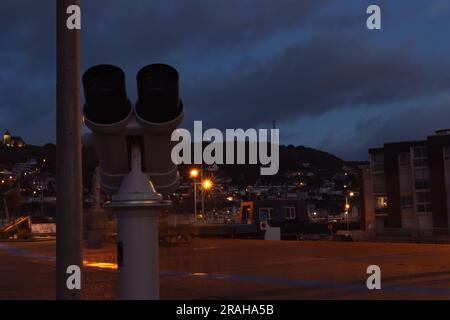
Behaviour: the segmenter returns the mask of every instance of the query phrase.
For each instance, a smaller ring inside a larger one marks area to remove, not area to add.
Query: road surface
[[[192,244],[160,248],[161,299],[450,299],[450,245],[331,242],[318,242],[288,241],[275,242],[259,240],[195,239]],[[0,242],[0,299],[55,299],[55,241],[41,241],[37,242]],[[84,279],[82,295],[84,299],[116,299],[117,270],[114,244],[106,244],[101,250],[85,250],[84,255],[85,264],[83,272]],[[368,265],[380,265],[382,289],[373,291],[367,290],[366,281],[369,276],[366,272]]]

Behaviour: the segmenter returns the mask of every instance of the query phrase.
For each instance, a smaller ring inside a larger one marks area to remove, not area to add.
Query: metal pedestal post
[[[159,251],[158,218],[163,209],[171,205],[170,201],[163,200],[161,195],[156,192],[147,175],[142,172],[141,159],[141,150],[139,144],[133,144],[131,158],[131,171],[124,179],[118,193],[112,197],[112,202],[105,204],[105,207],[113,208],[117,216],[118,232],[117,254],[118,258],[118,297],[122,300],[159,300]]]
[[[119,299],[124,300],[155,300],[159,299],[159,248],[158,225],[158,212],[144,208],[136,208],[117,214],[118,224],[118,254],[119,276],[118,282],[119,294]]]

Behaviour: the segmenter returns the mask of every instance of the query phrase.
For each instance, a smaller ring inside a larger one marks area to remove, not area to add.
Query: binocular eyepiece
[[[127,98],[125,82],[125,73],[119,68],[112,65],[99,65],[91,68],[84,73],[83,78],[83,84],[86,102],[84,109],[84,115],[91,121],[98,124],[111,124],[119,122],[127,117],[131,110],[131,104]],[[139,117],[146,121],[153,123],[164,123],[176,118],[181,113],[183,108],[179,96],[179,73],[172,67],[165,64],[151,64],[141,69],[137,74],[138,94],[138,101],[136,104],[136,112]]]
[[[141,69],[137,75],[138,93],[139,100],[136,105],[136,113],[143,119],[149,122],[156,123],[164,123],[176,118],[182,112],[182,104],[179,98],[179,74],[173,67],[163,64],[152,64]]]
[[[179,96],[179,75],[176,69],[166,64],[151,64],[141,69],[137,75],[138,100],[134,108],[127,97],[124,72],[118,67],[111,65],[98,65],[86,70],[82,79],[86,102],[83,109],[86,126],[92,130],[100,166],[100,177],[102,189],[109,194],[116,193],[124,176],[128,173],[130,167],[128,138],[138,136],[142,137],[143,171],[149,176],[158,192],[165,194],[174,192],[178,184],[179,178],[177,170],[171,159],[171,151],[173,144],[170,139],[172,132],[176,129],[183,119],[183,105]]]
[[[111,124],[119,122],[127,117],[131,110],[131,104],[127,98],[125,82],[125,74],[121,69],[112,65],[98,65],[85,72],[82,79],[86,102],[84,109],[84,115],[91,121],[98,124]]]

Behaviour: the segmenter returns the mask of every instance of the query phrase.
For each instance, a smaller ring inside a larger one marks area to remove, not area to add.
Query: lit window
[[[376,196],[375,199],[375,210],[382,210],[387,209],[388,205],[387,198],[387,196]]]

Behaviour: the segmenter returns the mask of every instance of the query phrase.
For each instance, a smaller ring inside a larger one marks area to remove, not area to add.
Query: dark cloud
[[[226,1],[192,0],[187,1],[171,0],[151,1],[147,0],[121,1],[97,0],[83,2],[83,12],[85,19],[84,29],[85,43],[88,49],[95,50],[90,55],[96,55],[95,49],[105,48],[101,52],[110,55],[121,55],[125,53],[135,57],[142,55],[148,56],[157,56],[161,54],[173,54],[175,50],[195,48],[199,51],[238,46],[260,40],[282,30],[301,24],[314,12],[324,6],[325,1],[309,0],[285,0],[275,3],[271,0],[230,0]]]
[[[199,106],[198,117],[207,113],[212,125],[221,126],[250,126],[269,122],[274,118],[281,121],[304,115],[311,116],[320,115],[332,109],[363,105],[369,107],[430,94],[450,87],[450,61],[439,61],[439,69],[434,68],[432,61],[422,61],[399,50],[392,50],[380,48],[361,37],[350,38],[346,36],[332,34],[334,37],[315,38],[292,46],[282,54],[245,72],[238,68],[226,76],[217,75],[192,90],[190,98],[193,105]]]
[[[371,147],[381,146],[386,142],[393,142],[407,140],[423,140],[429,135],[434,134],[436,130],[450,128],[449,120],[450,118],[450,98],[447,96],[440,101],[423,105],[414,106],[393,114],[383,119],[373,117],[357,126],[357,130],[365,130],[365,143]]]
[[[329,130],[319,144],[321,148],[329,151],[343,158],[351,160],[362,160],[367,159],[367,153],[369,148],[381,147],[384,143],[404,141],[423,140],[428,136],[433,134],[440,129],[450,128],[448,120],[450,117],[450,96],[444,92],[434,98],[423,98],[418,101],[410,100],[409,102],[410,106],[403,108],[398,108],[397,104],[381,107],[379,114],[373,112],[364,116],[359,116],[357,120],[346,130],[337,131]]]
[[[24,139],[36,143],[43,143],[54,139],[55,126],[54,122],[55,104],[55,61],[56,57],[55,48],[55,16],[54,1],[49,0],[37,1],[24,1],[2,1],[0,13],[0,41],[1,45],[0,60],[0,130],[8,129],[14,134],[21,134]]]
[[[82,1],[82,42],[81,49],[83,70],[94,64],[101,63],[116,63],[131,73],[144,64],[156,61],[164,61],[171,56],[183,57],[185,51],[193,50],[199,52],[211,51],[253,43],[279,31],[300,23],[311,13],[324,4],[313,0],[302,1],[284,0],[274,6],[272,0],[226,1],[192,0],[188,1],[155,1],[143,0],[125,1],[97,0],[95,1]],[[37,143],[54,138],[54,124],[46,119],[54,119],[55,109],[55,66],[56,60],[55,31],[55,2],[51,0],[34,1],[30,0],[12,1],[2,1],[0,38],[3,48],[0,52],[0,113],[5,116],[0,118],[0,124],[26,136],[31,132],[31,126],[39,126],[43,128],[40,135],[29,138]],[[33,120],[32,124],[27,121],[31,116]]]
[[[421,52],[423,37],[414,36],[414,32],[426,34],[421,26],[415,26],[410,20],[419,19],[416,3],[435,21],[445,25],[445,1],[436,1],[432,4],[415,1],[403,6],[389,1],[381,1],[385,25],[390,31],[369,34],[365,28],[365,9],[370,1],[264,0],[231,0],[223,1],[201,0],[113,0],[82,0],[82,24],[81,43],[82,71],[97,63],[112,63],[121,66],[127,74],[127,82],[130,99],[136,99],[134,77],[138,69],[148,63],[167,62],[178,68],[181,75],[181,89],[187,116],[184,124],[188,129],[193,120],[204,120],[207,126],[224,127],[250,127],[270,123],[273,119],[282,124],[306,117],[312,120],[321,118],[331,111],[356,108],[373,109],[393,105],[406,109],[411,101],[427,96],[433,96],[449,89],[450,64],[447,51],[439,42],[426,53]],[[55,138],[55,52],[55,0],[4,0],[1,5],[0,56],[0,128],[8,129],[34,143],[44,143]],[[364,154],[365,150],[375,139],[378,129],[391,133],[410,132],[407,126],[394,126],[392,130],[377,127],[382,123],[375,118],[365,124],[369,128],[360,143],[349,147],[348,154]],[[332,151],[343,144],[337,132],[331,132],[320,146]],[[297,130],[291,126],[291,131],[281,134],[292,142]],[[356,132],[360,129],[357,118],[350,118],[348,123]],[[443,33],[441,29],[432,33],[435,38]],[[404,26],[395,32],[395,26]]]

